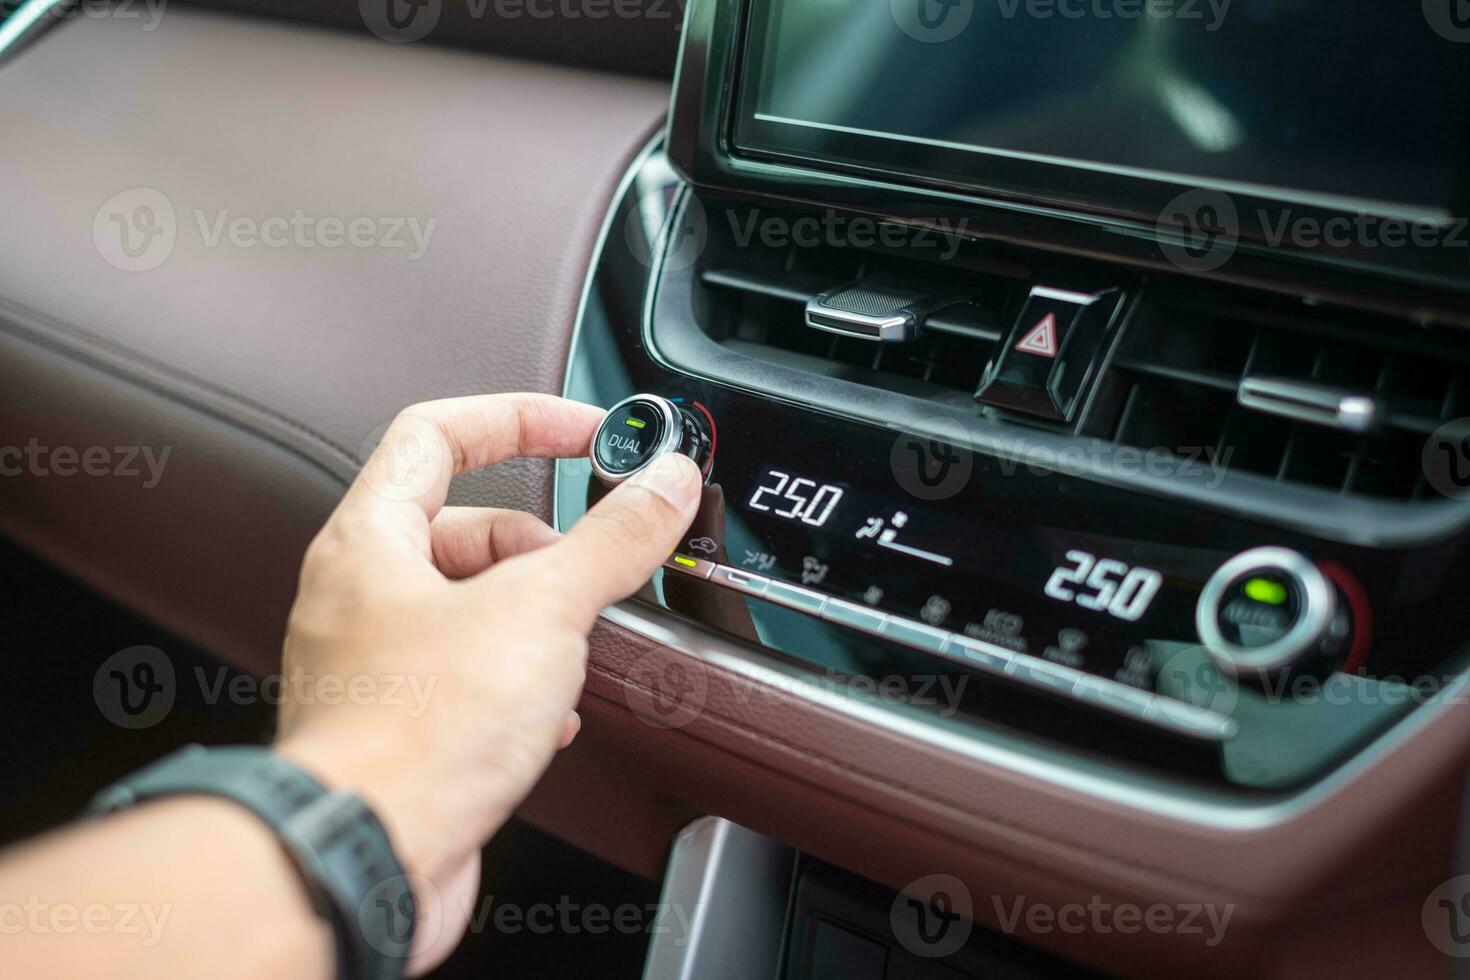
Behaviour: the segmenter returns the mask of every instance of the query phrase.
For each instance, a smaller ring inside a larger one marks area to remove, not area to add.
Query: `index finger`
[[[454,398],[420,403],[405,409],[395,418],[343,499],[342,509],[370,509],[421,525],[431,521],[444,505],[452,476],[519,457],[555,458],[584,456],[604,412],[599,408],[555,396],[531,393],[511,393]]]

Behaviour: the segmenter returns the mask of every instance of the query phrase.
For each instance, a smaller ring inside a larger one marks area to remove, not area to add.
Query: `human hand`
[[[415,405],[401,413],[306,553],[285,643],[285,689],[276,749],[333,787],[357,791],[382,819],[409,874],[427,877],[442,900],[442,920],[422,932],[409,971],[430,969],[458,945],[478,886],[478,851],[515,808],[579,725],[574,710],[584,680],[587,635],[601,609],[639,589],[673,550],[696,514],[702,480],[692,461],[672,453],[602,499],[564,536],[523,511],[444,507],[451,476],[518,457],[583,457],[603,411],[552,396],[519,394],[458,398]],[[324,697],[328,680],[346,695]]]

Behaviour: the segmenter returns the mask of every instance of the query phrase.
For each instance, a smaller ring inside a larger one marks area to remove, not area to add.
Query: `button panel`
[[[821,616],[830,598],[820,593],[781,582],[770,580],[763,597],[769,601],[815,616]]]
[[[766,599],[780,605],[1034,688],[1074,699],[1089,706],[1191,738],[1208,741],[1227,741],[1237,733],[1238,724],[1226,715],[1132,687],[1122,683],[908,619],[740,570],[678,554],[665,563],[664,568],[700,578],[721,586]]]
[[[769,581],[764,577],[726,566],[716,565],[710,579],[713,583],[755,596],[762,596],[765,592]]]
[[[1074,692],[1077,684],[1074,670],[1027,657],[1025,661],[1014,656],[1007,669],[1007,676],[1039,688],[1044,688],[1070,695]]]
[[[1014,654],[1001,648],[958,634],[950,634],[943,654],[949,659],[972,666],[990,673],[1003,675]]]
[[[702,579],[709,579],[717,566],[714,562],[682,554],[676,553],[663,563],[664,568],[684,573]]]
[[[896,617],[889,616],[886,621],[881,634],[884,638],[936,655],[942,655],[949,641],[949,634],[945,631]]]
[[[862,605],[838,599],[829,599],[822,615],[822,619],[875,635],[880,634],[889,618],[887,614]]]

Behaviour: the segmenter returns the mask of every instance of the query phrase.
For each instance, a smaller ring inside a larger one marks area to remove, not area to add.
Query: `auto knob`
[[[612,487],[629,479],[666,453],[676,452],[691,458],[707,477],[709,472],[711,440],[707,425],[696,413],[664,397],[650,394],[639,394],[623,399],[611,408],[594,434],[589,453],[594,474],[604,486]]]
[[[1196,608],[1196,628],[1205,650],[1217,667],[1230,676],[1245,680],[1267,680],[1298,666],[1320,667],[1336,658],[1346,647],[1350,626],[1348,613],[1329,577],[1307,557],[1287,548],[1273,546],[1250,549],[1226,561],[1207,581]]]

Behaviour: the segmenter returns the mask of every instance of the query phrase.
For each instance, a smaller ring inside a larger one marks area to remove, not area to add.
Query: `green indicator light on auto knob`
[[[1196,628],[1208,655],[1225,674],[1245,680],[1269,680],[1299,665],[1313,669],[1331,665],[1346,647],[1351,627],[1349,614],[1325,573],[1306,556],[1282,547],[1256,547],[1225,562],[1205,584],[1196,609]]]

